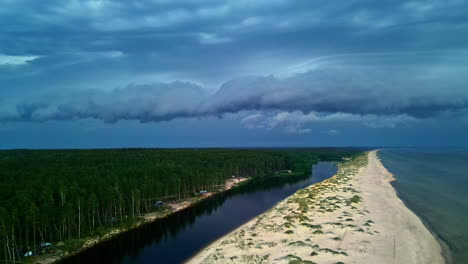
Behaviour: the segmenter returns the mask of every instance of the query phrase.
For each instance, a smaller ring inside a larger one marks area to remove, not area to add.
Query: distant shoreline
[[[262,262],[289,263],[291,260],[334,263],[338,262],[351,263],[447,263],[446,257],[441,245],[418,217],[399,198],[391,183],[395,180],[390,172],[382,165],[377,156],[377,151],[371,151],[360,159],[340,164],[340,170],[338,174],[329,179],[301,190],[280,203],[275,207],[210,245],[187,262],[190,263],[247,263],[253,261]]]

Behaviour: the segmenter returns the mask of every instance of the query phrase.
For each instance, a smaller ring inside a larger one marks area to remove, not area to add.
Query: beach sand
[[[188,263],[328,263],[362,263],[366,264],[401,263],[407,264],[418,263],[424,264],[437,263],[444,263],[441,247],[419,218],[403,204],[390,183],[394,178],[383,166],[377,156],[377,151],[372,151],[340,164],[338,173],[331,178],[303,189],[279,203],[273,208],[213,243],[188,261]]]

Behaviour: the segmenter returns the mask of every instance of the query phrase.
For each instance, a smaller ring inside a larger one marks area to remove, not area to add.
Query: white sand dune
[[[407,208],[399,198],[390,183],[395,178],[383,167],[374,150],[365,155],[341,164],[338,174],[325,181],[300,190],[265,213],[253,219],[241,227],[215,242],[188,261],[188,263],[325,263],[403,264],[422,263],[420,264],[444,263],[440,245],[415,214]]]

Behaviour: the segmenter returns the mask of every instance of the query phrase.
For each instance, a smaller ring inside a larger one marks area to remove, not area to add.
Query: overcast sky
[[[468,0],[391,1],[239,0],[226,1],[204,0],[143,0],[139,1],[71,0],[0,0],[0,148],[90,148],[113,147],[196,147],[315,146],[421,146],[468,145]]]

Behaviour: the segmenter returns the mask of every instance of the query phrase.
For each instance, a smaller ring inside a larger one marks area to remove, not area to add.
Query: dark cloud
[[[440,87],[448,82],[444,77],[439,75],[436,79],[420,80],[415,80],[414,72],[404,73],[382,69],[344,69],[325,68],[283,79],[271,77],[254,77],[226,82],[207,104],[206,108],[208,112],[237,112],[243,110],[258,110],[267,109],[291,111],[298,110],[307,113],[312,111],[333,113],[338,112],[356,114],[371,114],[384,115],[405,114],[416,117],[429,117],[444,111],[461,110],[468,107],[468,94],[465,83],[450,86],[450,94]]]
[[[272,76],[258,76],[238,78],[224,83],[218,91],[210,95],[201,87],[188,82],[158,83],[150,85],[135,85],[106,92],[97,90],[76,93],[72,97],[56,98],[50,97],[30,103],[22,102],[16,106],[16,111],[3,115],[3,121],[38,121],[92,118],[110,122],[121,120],[137,120],[141,122],[155,122],[172,120],[177,118],[217,116],[229,113],[238,113],[244,111],[280,111],[308,113],[314,112],[323,113],[342,113],[356,115],[373,115],[388,116],[403,115],[416,118],[434,117],[445,112],[455,113],[468,109],[468,91],[463,83],[451,85],[449,93],[439,87],[452,75],[446,76],[440,74],[435,78],[428,78],[424,72],[416,71],[401,72],[357,66],[353,69],[338,67],[326,67],[316,70],[298,74],[285,78],[279,78]]]
[[[33,102],[24,102],[16,105],[16,109],[11,111],[0,114],[0,120],[5,121],[28,121],[71,120],[92,118],[108,122],[115,122],[121,120],[137,120],[141,122],[147,122],[152,121],[157,122],[171,120],[175,118],[188,117],[192,117],[194,112],[195,106],[198,105],[205,96],[205,92],[198,86],[190,83],[182,82],[174,82],[172,83],[160,83],[149,85],[135,85],[120,89],[113,90],[108,92],[96,91],[87,91],[77,92],[72,95],[51,99],[51,96],[44,97]]]
[[[236,0],[220,2],[212,0],[152,1],[131,0],[125,1],[91,0],[71,1],[51,0],[46,3],[32,0],[7,0],[0,3],[0,121],[10,123],[44,124],[48,121],[86,120],[90,119],[107,122],[155,122],[207,117],[223,117],[231,113],[243,116],[238,119],[246,127],[268,129],[278,127],[293,133],[305,133],[313,130],[303,125],[325,120],[342,135],[346,135],[344,128],[335,125],[346,120],[358,120],[370,127],[391,127],[409,120],[429,118],[440,120],[450,115],[450,122],[456,123],[464,119],[468,102],[466,65],[468,60],[468,2],[464,0],[365,1],[353,0],[338,3],[309,0]]]

